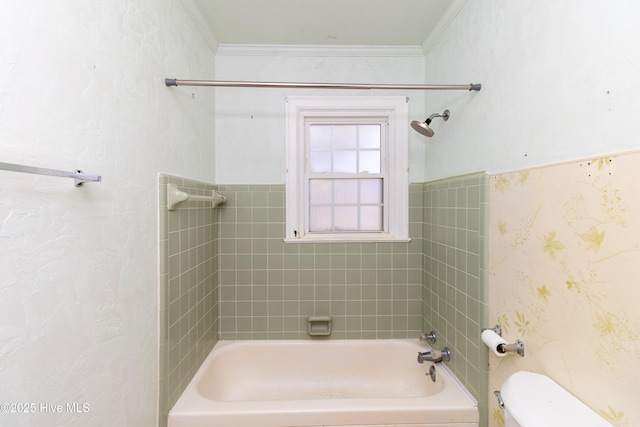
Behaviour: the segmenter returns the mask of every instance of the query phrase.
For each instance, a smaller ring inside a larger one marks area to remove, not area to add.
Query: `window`
[[[287,105],[286,242],[349,241],[408,241],[408,157],[407,130],[408,110],[406,97],[288,97]]]
[[[344,121],[334,119],[326,123],[310,120],[305,125],[305,149],[307,153],[303,185],[308,190],[305,217],[309,219],[305,231],[310,233],[369,232],[382,232],[386,229],[383,224],[384,216],[383,187],[387,180],[386,169],[383,165],[384,154],[383,135],[384,123],[370,124],[363,120],[354,122],[350,119]]]

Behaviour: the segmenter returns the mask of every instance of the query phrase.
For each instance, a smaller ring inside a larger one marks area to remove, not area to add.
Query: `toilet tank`
[[[525,371],[520,371],[513,374],[502,384],[500,392],[504,403],[505,415],[505,427],[571,427],[575,426],[594,427],[611,427],[612,425],[548,377],[543,375]]]

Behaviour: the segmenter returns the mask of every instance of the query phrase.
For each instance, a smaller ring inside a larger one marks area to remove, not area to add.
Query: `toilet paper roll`
[[[497,349],[501,345],[506,345],[507,343],[503,338],[491,329],[487,329],[482,332],[481,336],[482,340],[497,356],[504,357],[506,353],[502,353]]]

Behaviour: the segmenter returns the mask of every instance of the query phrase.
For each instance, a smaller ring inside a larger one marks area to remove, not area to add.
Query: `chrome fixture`
[[[481,337],[485,344],[493,351],[499,356],[501,356],[509,352],[513,352],[518,354],[519,356],[524,357],[525,355],[525,345],[523,341],[516,339],[514,343],[510,344],[505,341],[501,339],[502,335],[502,329],[500,325],[496,324],[493,328],[483,328]],[[488,342],[484,340],[485,335],[485,331],[491,331],[499,336],[494,340],[490,338],[493,342]]]
[[[512,344],[501,344],[497,350],[501,353],[514,352],[523,357],[525,356],[525,351],[524,342],[518,339]]]
[[[487,330],[490,330],[494,332],[498,335],[502,336],[502,329],[500,325],[498,324],[497,324],[492,328],[483,328],[482,331],[483,332]]]
[[[424,361],[439,363],[443,361],[445,362],[449,362],[451,357],[450,351],[447,346],[442,350],[429,350],[425,352],[419,352],[417,358],[418,363],[424,363]]]
[[[222,87],[280,88],[294,88],[317,89],[365,89],[408,90],[456,90],[481,91],[481,84],[452,84],[430,85],[400,84],[364,84],[342,83],[322,83],[300,82],[275,82],[253,81],[226,81],[204,80],[191,80],[171,78],[165,78],[165,86],[199,86]]]
[[[434,343],[437,341],[437,336],[435,332],[436,331],[431,331],[427,334],[423,333],[420,334],[418,339],[420,343],[426,344],[427,342]]]
[[[93,175],[85,174],[80,170],[66,171],[22,165],[0,162],[0,170],[5,170],[9,171],[27,173],[60,177],[75,179],[75,187],[82,187],[85,182],[99,182],[103,179],[98,175]]]
[[[436,369],[434,365],[431,365],[429,368],[429,372],[424,375],[426,375],[430,377],[433,382],[436,382],[437,377],[436,373]]]
[[[433,118],[442,117],[445,122],[449,119],[450,113],[448,109],[441,114],[435,113],[430,116],[425,122],[420,122],[415,120],[411,122],[411,127],[419,133],[425,136],[430,137],[434,136],[434,132],[429,126]]]

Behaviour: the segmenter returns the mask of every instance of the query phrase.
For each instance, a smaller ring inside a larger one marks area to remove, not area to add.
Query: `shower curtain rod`
[[[225,87],[277,88],[295,88],[318,89],[380,89],[403,90],[462,90],[477,91],[481,90],[481,84],[439,85],[421,85],[399,84],[361,84],[339,83],[305,83],[283,82],[231,81],[199,80],[186,80],[165,78],[165,86],[202,86]]]

